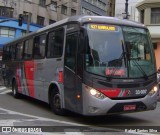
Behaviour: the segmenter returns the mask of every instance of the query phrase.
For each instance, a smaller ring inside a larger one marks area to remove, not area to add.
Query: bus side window
[[[21,42],[17,44],[16,47],[16,58],[17,60],[21,60],[23,56],[23,42]]]
[[[82,67],[84,59],[83,56],[84,58],[84,52],[85,54],[84,50],[85,52],[84,47],[84,43],[85,45],[84,40],[84,35],[82,31],[79,36],[77,38],[78,43],[77,56],[77,75],[82,78],[83,72],[83,65]]]
[[[64,35],[64,29],[62,28],[57,30],[56,30],[49,33],[48,42],[47,57],[52,58],[54,58],[61,57],[63,52]]]
[[[3,49],[3,60],[7,60],[6,54],[7,54],[6,50],[6,46],[4,46]]]
[[[28,39],[30,40],[26,40],[24,43],[24,59],[31,59],[32,57],[33,46],[32,39]]]
[[[14,60],[15,59],[16,49],[16,45],[12,45],[10,49],[11,56],[11,60]]]
[[[73,35],[68,35],[66,39],[66,43],[65,56],[65,66],[66,66],[73,70],[73,71],[77,70],[75,69],[76,65],[76,55],[77,41],[77,34],[71,34]]]
[[[45,34],[35,37],[34,42],[34,58],[39,59],[46,57],[45,56],[45,52],[46,38],[46,34]]]
[[[5,50],[6,48],[6,60],[10,60],[10,46],[6,46]]]

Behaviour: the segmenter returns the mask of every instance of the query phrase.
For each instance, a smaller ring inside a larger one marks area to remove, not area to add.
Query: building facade
[[[22,36],[26,34],[27,24],[28,23],[23,23],[22,26],[19,26],[18,24],[18,20],[10,20],[10,18],[6,18],[1,16],[0,19],[0,48],[2,48],[3,44],[18,37]],[[40,26],[35,24],[31,24],[30,27],[30,32],[36,31],[37,30],[43,26]]]
[[[136,3],[137,4],[142,1],[144,0],[128,0],[128,19],[131,20],[135,21],[139,21],[139,13],[136,7]],[[116,0],[115,5],[115,16],[118,18],[122,19],[126,17],[125,8],[125,6],[126,0]]]
[[[109,0],[108,3],[107,15],[114,17],[115,15],[115,0]]]
[[[29,32],[35,31],[44,26],[46,26],[55,22],[61,20],[70,16],[86,14],[84,15],[101,15],[114,16],[114,6],[115,0],[0,0],[0,56],[1,56],[3,44],[13,39],[21,36]],[[22,15],[23,19],[22,27],[18,25],[18,19],[20,14]],[[6,20],[8,21],[3,21]]]
[[[160,68],[160,0],[144,0],[144,1],[140,3],[136,6],[140,13],[140,22],[145,24],[148,28],[150,32],[153,44],[153,45],[155,52],[156,61],[157,65],[157,69]]]
[[[109,0],[81,0],[80,6],[80,10],[79,14],[83,14],[96,15],[102,15],[106,16],[107,14],[107,10],[109,6]]]
[[[12,18],[18,18],[19,14],[22,14],[25,22],[27,22],[28,18],[30,18],[31,23],[40,25],[45,26],[70,16],[77,15],[85,14],[90,15],[101,15],[114,16],[114,10],[115,0],[0,0],[0,8],[1,6],[0,16],[4,16]],[[1,12],[5,11],[6,13],[4,14]]]

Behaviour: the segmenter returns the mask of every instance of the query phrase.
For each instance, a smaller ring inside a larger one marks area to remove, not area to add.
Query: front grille
[[[146,96],[136,96],[134,97],[119,97],[111,98],[109,99],[116,100],[121,100],[134,99],[144,98]]]
[[[119,88],[134,88],[135,86],[138,87],[145,87],[150,84],[153,83],[153,80],[151,80],[143,82],[139,83],[134,82],[136,83],[120,83],[122,84],[118,83],[113,83],[113,84],[108,82],[100,81],[98,81],[98,83],[106,87],[108,87],[112,88],[113,86]]]
[[[126,84],[117,84],[117,87],[120,88],[134,88],[135,86],[138,87],[143,86],[145,84],[135,83],[130,84],[124,83]]]

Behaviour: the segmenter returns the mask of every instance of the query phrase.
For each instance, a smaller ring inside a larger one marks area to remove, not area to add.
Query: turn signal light
[[[59,83],[63,83],[63,71],[59,71],[59,76],[58,81]]]

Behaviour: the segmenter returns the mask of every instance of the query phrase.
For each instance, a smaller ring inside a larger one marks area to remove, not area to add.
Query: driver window
[[[68,35],[66,39],[66,43],[65,56],[65,66],[66,66],[72,70],[75,71],[76,69],[75,70],[76,62],[76,54],[77,40],[77,34],[71,34],[73,35]]]

